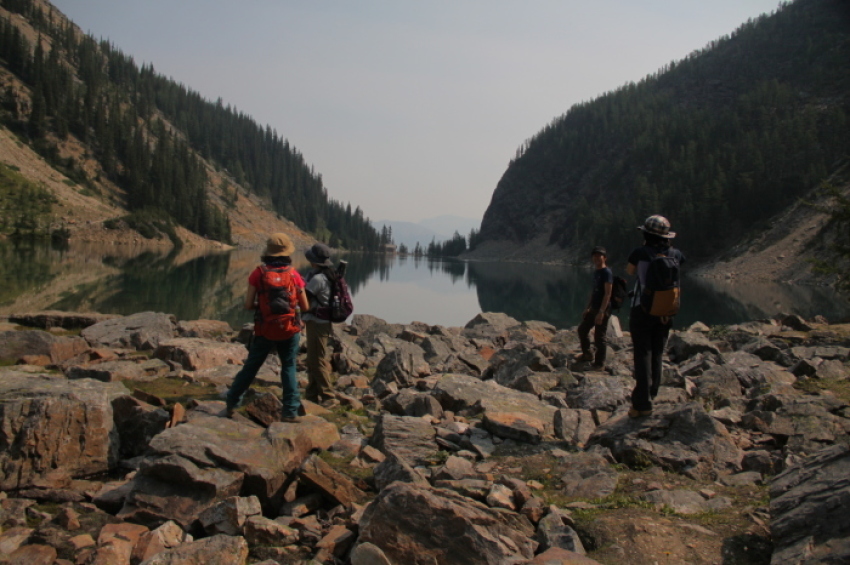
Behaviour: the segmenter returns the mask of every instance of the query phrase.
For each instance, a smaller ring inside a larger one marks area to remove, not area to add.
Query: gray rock
[[[443,563],[500,565],[533,557],[533,547],[528,538],[533,535],[534,529],[525,517],[511,512],[490,508],[451,491],[401,483],[394,483],[382,491],[364,513],[359,525],[361,543],[370,543],[380,548],[392,563]]]
[[[207,535],[223,534],[231,536],[241,535],[245,522],[249,517],[260,515],[262,511],[259,500],[256,496],[244,497],[235,496],[223,500],[201,512],[198,518]]]
[[[413,386],[416,379],[430,375],[430,367],[424,358],[424,351],[418,345],[401,341],[394,350],[387,353],[377,366],[375,380],[382,381],[386,383],[396,383],[401,387]]]
[[[386,454],[392,453],[403,459],[412,466],[427,465],[435,460],[439,450],[435,440],[436,432],[431,425],[420,418],[382,414],[378,421],[375,431],[370,441],[371,445]]]
[[[572,527],[573,523],[571,516],[554,506],[550,506],[549,512],[539,521],[535,537],[540,545],[538,551],[546,551],[552,548],[564,549],[582,555],[587,553],[576,532]]]
[[[554,432],[555,436],[579,447],[583,447],[591,436],[596,427],[591,411],[578,409],[559,409],[554,416]]]
[[[122,459],[127,459],[144,454],[147,450],[151,439],[165,429],[170,420],[171,416],[166,410],[152,406],[129,395],[121,395],[112,401],[114,420],[120,441],[120,448],[119,452]]]
[[[625,379],[599,374],[587,374],[579,384],[568,391],[567,400],[569,406],[576,409],[613,411],[618,407],[630,403],[631,389],[634,381],[628,383]]]
[[[80,335],[93,347],[101,346],[115,348],[155,349],[161,341],[172,339],[175,335],[176,329],[176,321],[173,315],[149,312],[143,312],[124,317],[106,320],[93,325],[83,330]]]
[[[150,446],[152,454],[145,460],[133,481],[131,491],[119,516],[135,522],[158,525],[170,519],[188,529],[198,514],[208,507],[230,496],[257,496],[266,512],[276,511],[280,507],[288,474],[297,468],[314,448],[326,449],[340,439],[335,426],[316,416],[305,416],[299,424],[274,423],[266,429],[224,418],[198,415],[186,423],[166,430],[152,439]]]
[[[429,394],[425,393],[417,392],[409,388],[401,389],[397,394],[392,394],[383,400],[383,407],[392,414],[419,417],[426,415],[430,415],[439,418],[443,415],[443,410],[436,398]]]
[[[487,411],[482,421],[483,427],[495,436],[506,439],[512,439],[521,442],[535,444],[539,444],[545,433],[546,427],[543,421],[523,413],[515,412],[503,412]]]
[[[249,551],[248,544],[242,536],[231,536],[219,534],[163,551],[141,563],[141,565],[246,565]]]
[[[523,346],[500,350],[491,358],[489,367],[485,373],[485,377],[491,377],[500,385],[511,387],[516,380],[528,372],[550,372],[554,369],[544,355],[540,351]]]
[[[264,546],[281,547],[292,544],[298,541],[299,535],[298,531],[261,515],[248,517],[245,521],[243,529],[245,538],[249,545],[254,546],[262,545]]]
[[[722,355],[724,367],[732,371],[737,377],[742,387],[747,390],[754,389],[761,391],[768,389],[774,385],[790,385],[797,381],[794,375],[782,366],[773,362],[763,361],[754,355],[740,351]]]
[[[484,312],[477,315],[464,326],[463,335],[472,338],[481,338],[489,340],[495,340],[502,336],[509,328],[520,325],[519,321],[503,313]]]
[[[680,363],[700,353],[720,354],[719,349],[703,333],[689,332],[673,332],[668,341],[668,348],[671,358]]]
[[[350,555],[351,565],[393,565],[379,547],[369,542],[360,543],[352,550]]]
[[[247,350],[239,343],[224,343],[212,340],[199,338],[176,338],[174,339],[160,339],[154,354],[157,358],[167,361],[171,361],[178,364],[187,370],[195,371],[217,367],[223,365],[241,365],[247,356]]]
[[[660,405],[655,408],[653,415],[643,418],[631,419],[624,412],[598,427],[587,443],[591,446],[597,444],[610,448],[617,461],[636,468],[654,465],[694,477],[703,478],[740,470],[741,454],[724,426],[710,417],[699,403],[691,403],[683,405]]]
[[[850,514],[847,510],[847,502],[850,498],[850,447],[837,445],[821,450],[798,466],[792,467],[776,477],[770,487],[771,534],[775,545],[771,565],[792,563],[850,563]]]
[[[559,458],[559,469],[564,472],[560,477],[562,485],[561,492],[565,497],[592,500],[604,498],[614,493],[618,482],[618,473],[605,458],[597,453],[581,453],[568,453]]]
[[[705,406],[713,409],[743,404],[744,399],[740,382],[734,371],[725,366],[718,366],[710,369],[701,375],[693,378],[696,385],[696,395]]]
[[[86,341],[77,337],[62,337],[40,330],[27,330],[25,331],[0,331],[0,359],[16,362],[26,356],[42,356],[53,364],[59,364],[84,352],[89,348]],[[38,363],[42,365],[47,363]]]
[[[553,431],[553,419],[557,408],[541,401],[534,395],[517,391],[500,385],[492,381],[483,381],[467,375],[442,375],[432,392],[444,409],[456,412],[467,410],[477,413],[484,412],[518,412],[543,421],[545,426],[545,435],[551,435]]]
[[[190,321],[179,321],[176,328],[177,333],[179,337],[212,339],[222,341],[229,341],[229,337],[233,330],[227,322],[218,320],[194,320]]]

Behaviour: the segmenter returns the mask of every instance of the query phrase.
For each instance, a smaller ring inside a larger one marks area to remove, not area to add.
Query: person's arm
[[[309,301],[305,290],[303,289],[299,289],[298,300],[300,308],[302,313],[307,313],[310,308]]]
[[[249,310],[255,309],[255,302],[257,291],[255,287],[248,283],[248,288],[245,299],[244,305],[244,309]]]
[[[633,263],[628,263],[626,267],[626,272],[628,275],[633,276],[636,272],[636,265],[632,264]]]

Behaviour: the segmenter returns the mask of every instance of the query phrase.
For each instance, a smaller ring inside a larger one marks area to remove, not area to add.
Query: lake
[[[258,264],[260,249],[243,249],[213,253],[187,248],[169,253],[128,247],[77,244],[62,250],[43,244],[17,244],[0,240],[0,314],[20,313],[40,310],[89,311],[120,314],[148,311],[172,313],[179,319],[221,319],[238,328],[253,317],[241,308],[249,272]],[[446,326],[461,326],[483,311],[503,312],[519,320],[544,320],[560,328],[576,326],[587,300],[592,272],[589,268],[519,263],[479,262],[359,254],[350,256],[347,276],[357,313],[373,315],[394,323],[417,321]],[[850,317],[850,304],[825,287],[730,282],[686,277],[683,283],[683,307],[674,324],[680,328],[698,320],[710,325],[729,324],[787,313],[810,317],[820,314],[833,321]],[[295,266],[304,273],[309,267],[303,260]],[[625,326],[628,313],[626,307],[619,314]],[[624,275],[622,266],[614,265],[615,273]]]

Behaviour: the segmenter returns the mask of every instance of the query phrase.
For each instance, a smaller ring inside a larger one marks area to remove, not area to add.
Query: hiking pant
[[[607,332],[610,315],[610,310],[604,315],[603,322],[599,325],[595,325],[595,319],[598,314],[599,309],[591,308],[586,311],[577,331],[580,342],[582,353],[586,355],[590,355],[590,348],[589,333],[591,328],[595,328],[594,333],[595,357],[594,363],[597,365],[604,365],[606,359],[607,347]]]
[[[226,395],[227,408],[235,408],[238,404],[241,397],[249,388],[259,370],[270,352],[275,349],[280,359],[281,365],[282,405],[282,417],[292,417],[297,416],[300,405],[300,397],[296,375],[296,359],[299,348],[300,332],[287,340],[279,341],[273,341],[261,336],[254,336],[247,358],[242,368],[236,375],[233,382]]]
[[[631,309],[629,326],[633,346],[635,387],[632,393],[632,405],[634,409],[644,411],[652,409],[652,400],[658,393],[662,376],[662,358],[673,321],[662,323],[661,318],[649,315],[638,306]]]
[[[331,379],[331,365],[330,361],[332,352],[329,347],[329,339],[332,332],[332,324],[310,320],[306,322],[307,340],[307,355],[308,385],[305,392],[306,399],[316,403],[334,397]]]

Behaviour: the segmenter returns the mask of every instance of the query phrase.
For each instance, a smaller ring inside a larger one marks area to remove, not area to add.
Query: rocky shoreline
[[[462,328],[390,323],[365,314],[335,328],[334,366],[339,407],[329,410],[305,401],[306,415],[300,423],[280,423],[276,358],[270,358],[233,419],[223,417],[223,394],[244,359],[246,331],[211,320],[178,321],[168,314],[142,313],[124,317],[94,314],[45,312],[10,316],[0,328],[0,563],[55,564],[242,564],[246,563],[471,564],[837,563],[850,561],[850,407],[850,326],[790,316],[714,329],[698,323],[671,335],[664,380],[653,415],[633,420],[626,415],[632,382],[630,341],[615,328],[609,363],[602,372],[576,360],[577,334],[540,322],[519,322],[502,314],[482,313]],[[306,382],[301,354],[298,379]]]

